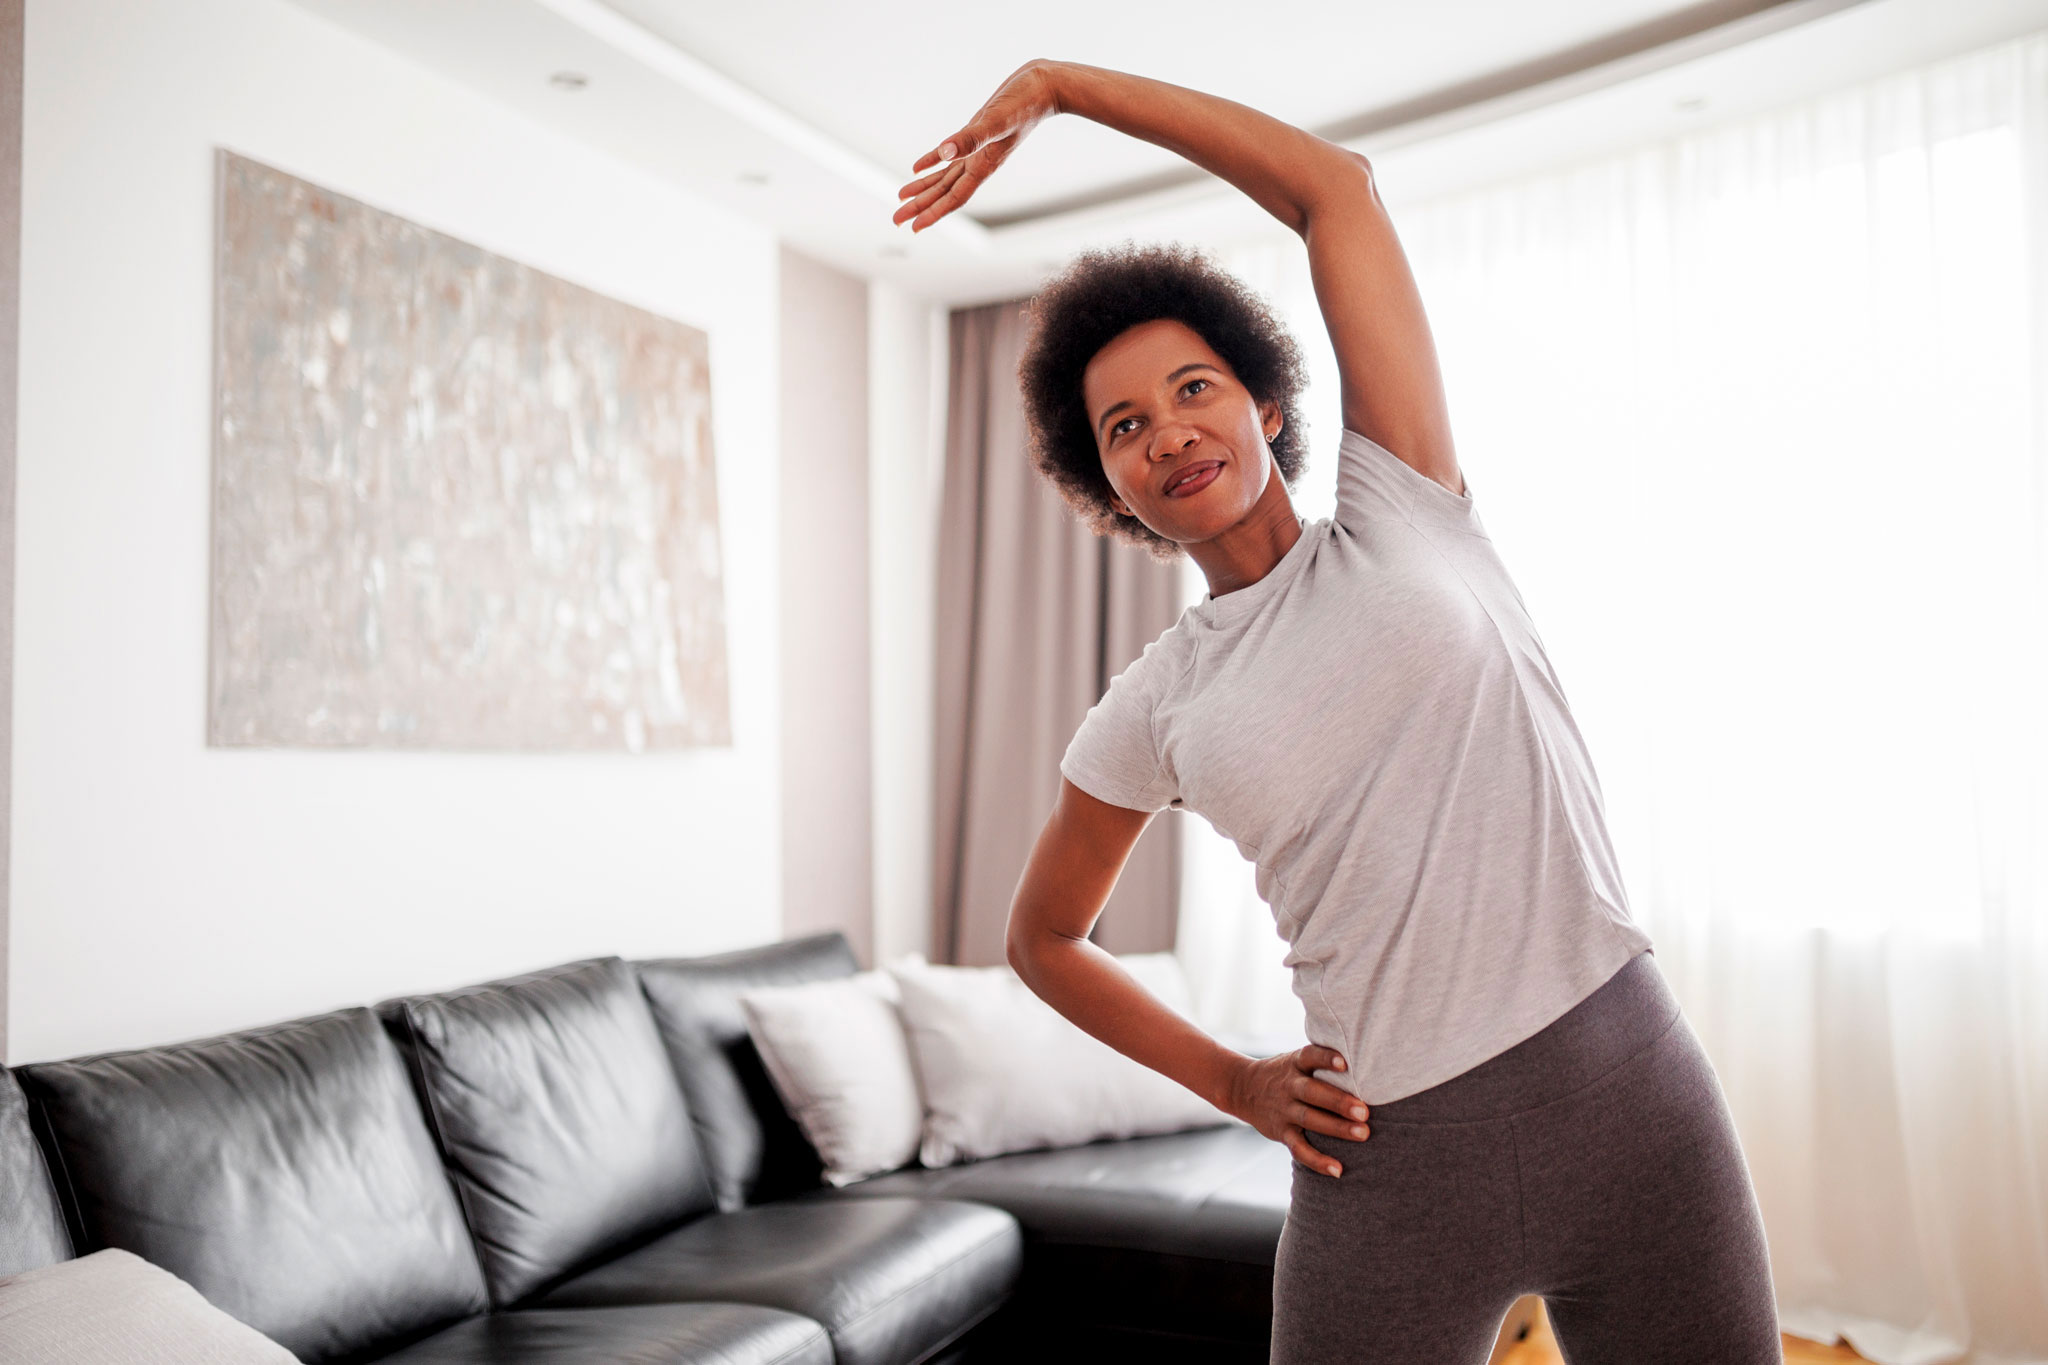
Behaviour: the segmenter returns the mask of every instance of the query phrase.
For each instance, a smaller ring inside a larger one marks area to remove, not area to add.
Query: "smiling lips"
[[[1175,497],[1188,496],[1211,483],[1221,468],[1221,461],[1199,461],[1189,466],[1178,474],[1164,488],[1165,495]]]

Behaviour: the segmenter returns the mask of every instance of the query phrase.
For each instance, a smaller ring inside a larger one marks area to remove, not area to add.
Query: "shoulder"
[[[1447,439],[1433,440],[1417,436],[1402,438],[1392,436],[1370,437],[1364,434],[1367,429],[1358,418],[1347,413],[1344,424],[1345,436],[1389,457],[1424,479],[1437,484],[1453,497],[1460,498],[1468,496],[1467,486],[1455,454]]]
[[[1386,520],[1485,534],[1469,479],[1453,463],[1441,478],[1427,473],[1348,425],[1339,439],[1338,521],[1356,534],[1367,521]],[[1443,479],[1452,480],[1461,491],[1455,492]]]
[[[1174,625],[1146,645],[1137,658],[1129,663],[1111,683],[1114,689],[1142,695],[1152,701],[1158,700],[1188,671],[1196,648],[1193,609],[1189,607]]]

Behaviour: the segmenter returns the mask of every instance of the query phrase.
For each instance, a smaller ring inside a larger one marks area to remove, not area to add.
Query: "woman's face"
[[[1083,398],[1116,511],[1136,518],[1159,535],[1181,544],[1207,541],[1241,521],[1263,494],[1273,466],[1266,442],[1278,435],[1282,421],[1277,403],[1258,404],[1222,358],[1189,326],[1176,320],[1158,319],[1133,326],[1110,341],[1090,361],[1083,375]]]

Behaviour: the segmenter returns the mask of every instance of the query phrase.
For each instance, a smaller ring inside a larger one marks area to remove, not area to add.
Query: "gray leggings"
[[[1513,1300],[1525,1293],[1541,1294],[1569,1365],[1779,1364],[1781,1345],[1763,1228],[1744,1160],[1715,1074],[1650,954],[1642,952],[1560,1019],[1506,1051],[1437,1086],[1372,1109],[1364,1142],[1308,1132],[1306,1141],[1343,1165],[1340,1178],[1294,1164],[1291,1202],[1276,1254],[1272,1365],[1481,1365]]]

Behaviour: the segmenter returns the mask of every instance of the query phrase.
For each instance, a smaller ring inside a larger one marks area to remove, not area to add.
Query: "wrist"
[[[1074,62],[1046,59],[1040,59],[1036,64],[1044,75],[1052,95],[1055,111],[1060,114],[1081,114],[1079,104],[1082,99],[1086,77],[1090,69]]]
[[[1242,1117],[1244,1105],[1243,1085],[1253,1059],[1219,1044],[1215,1074],[1208,1099],[1220,1111],[1233,1117]]]

